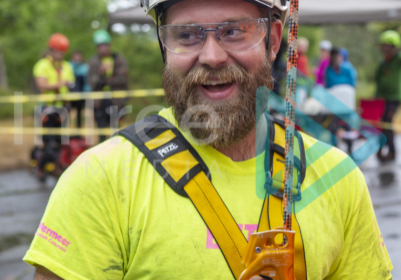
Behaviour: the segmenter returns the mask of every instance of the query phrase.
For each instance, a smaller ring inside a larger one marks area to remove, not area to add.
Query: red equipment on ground
[[[63,145],[61,148],[60,160],[60,164],[63,169],[65,169],[82,153],[89,148],[86,144],[85,139],[79,136],[75,136],[70,138],[70,144],[68,145]]]
[[[362,99],[361,101],[360,99],[360,116],[365,120],[369,122],[372,122],[374,127],[376,127],[377,130],[382,131],[382,129],[378,127],[378,126],[373,123],[378,122],[380,122],[383,116],[385,107],[385,101],[381,99],[377,99],[369,100]],[[362,122],[361,126],[361,130],[369,131],[375,134],[377,133],[373,128],[369,126],[365,126]]]

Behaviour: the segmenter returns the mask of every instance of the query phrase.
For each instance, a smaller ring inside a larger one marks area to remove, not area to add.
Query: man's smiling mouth
[[[231,80],[226,80],[220,81],[222,80],[218,80],[210,79],[212,80],[208,80],[205,84],[202,84],[202,87],[211,93],[221,93],[229,89],[235,83]]]

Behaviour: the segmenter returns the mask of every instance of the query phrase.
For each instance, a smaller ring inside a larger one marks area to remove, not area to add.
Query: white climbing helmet
[[[159,15],[172,5],[183,0],[141,0],[141,6],[145,8],[146,13],[152,17],[156,23],[156,8]],[[289,7],[290,0],[243,0],[263,7],[273,8],[273,7],[277,8],[279,13],[280,19],[284,26],[286,19],[287,12]]]

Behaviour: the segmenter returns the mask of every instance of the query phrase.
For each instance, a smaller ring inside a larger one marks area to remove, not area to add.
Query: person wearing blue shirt
[[[325,86],[326,88],[330,88],[337,85],[349,85],[355,88],[355,80],[353,76],[352,71],[348,68],[342,65],[342,60],[338,48],[333,48],[331,52],[330,65],[326,71],[326,75]]]
[[[342,66],[343,66],[350,69],[352,73],[354,81],[355,86],[356,88],[358,80],[357,71],[353,65],[349,60],[349,53],[347,49],[343,48],[342,47],[339,51],[342,59]]]
[[[77,50],[73,52],[70,63],[73,69],[76,81],[74,86],[71,90],[71,92],[90,92],[91,90],[90,86],[87,80],[87,76],[89,68],[88,64],[83,62],[83,54]],[[82,124],[82,111],[85,105],[85,101],[83,100],[71,101],[71,107],[77,109],[77,127],[80,128]]]

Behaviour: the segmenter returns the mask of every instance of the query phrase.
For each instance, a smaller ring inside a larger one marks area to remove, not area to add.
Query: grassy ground
[[[34,142],[34,138],[30,135],[23,135],[23,145],[14,145],[14,135],[8,134],[5,135],[0,135],[0,171],[6,171],[15,169],[20,168],[28,167],[29,159],[29,155],[30,151],[33,146]],[[9,119],[0,121],[0,127],[13,127],[13,120]],[[25,118],[24,122],[30,120]]]

